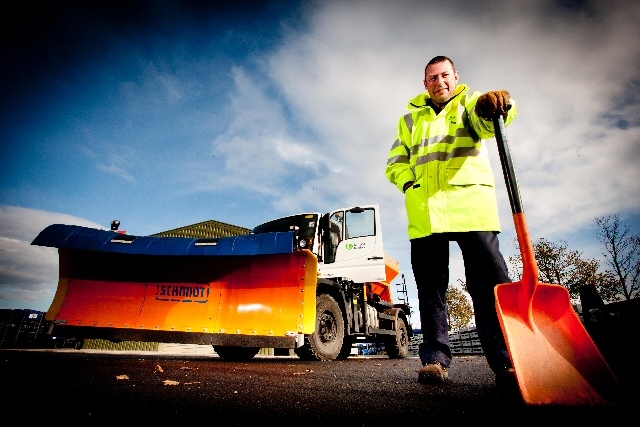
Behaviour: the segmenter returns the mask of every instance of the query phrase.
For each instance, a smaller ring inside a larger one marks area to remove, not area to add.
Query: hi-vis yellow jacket
[[[487,149],[481,140],[495,137],[493,123],[479,118],[474,111],[476,102],[482,93],[477,92],[470,93],[467,85],[461,84],[456,89],[454,96],[438,115],[427,105],[428,93],[419,94],[409,102],[407,108],[410,112],[400,119],[396,138],[389,155],[386,171],[387,178],[401,190],[407,182],[414,181],[413,185],[405,191],[405,202],[408,219],[408,231],[410,239],[428,236],[435,233],[475,231],[500,231],[494,177],[489,161]],[[512,99],[511,108],[504,124],[510,123],[517,114],[515,104]]]

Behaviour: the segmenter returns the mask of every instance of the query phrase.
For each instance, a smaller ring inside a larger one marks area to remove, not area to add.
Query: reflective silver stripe
[[[422,141],[418,144],[414,145],[411,150],[413,155],[422,147],[435,144],[442,143],[451,144],[455,143],[457,138],[467,138],[471,136],[468,130],[464,128],[457,128],[456,131],[455,136],[449,135],[436,135]]]
[[[411,157],[417,157],[415,166],[427,163],[434,160],[445,161],[453,158],[479,156],[480,150],[474,146],[472,147],[455,147],[451,152],[441,151],[433,152],[418,156],[418,152],[423,148],[437,144],[454,144],[460,138],[468,138],[477,143],[480,139],[476,134],[468,123],[469,119],[466,109],[462,114],[462,121],[465,127],[456,128],[455,135],[437,135],[423,140],[419,143],[414,145],[410,148],[410,152],[405,155],[397,155],[388,159],[387,165],[396,164],[409,164]],[[410,133],[411,132],[414,121],[411,113],[402,116]],[[405,146],[401,140],[397,139],[393,144],[392,151],[401,146]]]
[[[396,139],[392,145],[391,150],[393,150],[397,148],[402,145],[403,145],[402,141],[400,139]]]
[[[443,136],[439,135],[427,139],[418,144],[414,145],[411,149],[411,156],[417,155],[418,151],[423,148],[427,146],[441,143],[448,144],[452,144],[456,141],[457,137],[448,135]]]
[[[467,138],[471,137],[467,129],[463,128],[457,128],[455,136],[447,135],[440,135],[434,136],[423,141],[419,144],[414,145],[411,149],[411,156],[416,155],[421,148],[431,145],[443,143],[444,144],[451,144],[455,143],[458,138]]]
[[[404,116],[405,123],[409,131],[411,132],[413,125],[414,121],[413,120],[413,115],[410,113],[409,113],[405,115]]]
[[[480,150],[475,147],[458,147],[449,152],[433,152],[426,155],[419,156],[416,162],[416,166],[437,160],[440,161],[444,161],[448,160],[452,158],[461,157],[467,157],[476,156],[480,154]]]
[[[456,137],[469,137],[471,136],[467,128],[465,127],[461,128],[457,128],[456,131]]]
[[[387,165],[396,164],[409,164],[409,157],[406,155],[398,155],[400,156],[395,156],[388,159]]]

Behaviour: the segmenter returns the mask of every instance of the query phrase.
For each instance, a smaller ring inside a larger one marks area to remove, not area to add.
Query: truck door
[[[385,280],[385,266],[378,206],[373,205],[333,211],[330,215],[329,220],[330,245],[325,245],[325,259],[321,274],[331,277],[344,277],[359,283]]]

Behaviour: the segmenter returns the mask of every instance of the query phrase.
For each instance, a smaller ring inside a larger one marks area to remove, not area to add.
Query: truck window
[[[340,241],[343,240],[342,234],[343,226],[343,220],[344,216],[342,211],[332,213],[330,220],[330,229],[332,245],[337,247]]]
[[[369,236],[375,236],[375,213],[373,209],[364,209],[363,211],[357,212],[346,211],[345,228],[345,239]]]
[[[324,262],[325,264],[332,263],[335,261],[336,254],[339,244],[343,239],[344,217],[344,211],[337,211],[330,216],[329,223],[329,237],[324,245],[324,256],[325,254]]]

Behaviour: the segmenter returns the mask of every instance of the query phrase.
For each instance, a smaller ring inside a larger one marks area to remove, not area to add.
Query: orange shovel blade
[[[622,390],[620,386],[600,352],[587,332],[570,303],[568,291],[562,286],[549,284],[537,283],[532,299],[523,294],[523,287],[521,282],[498,284],[495,289],[497,312],[513,363],[522,397],[528,405],[609,405],[614,403],[620,398]]]

